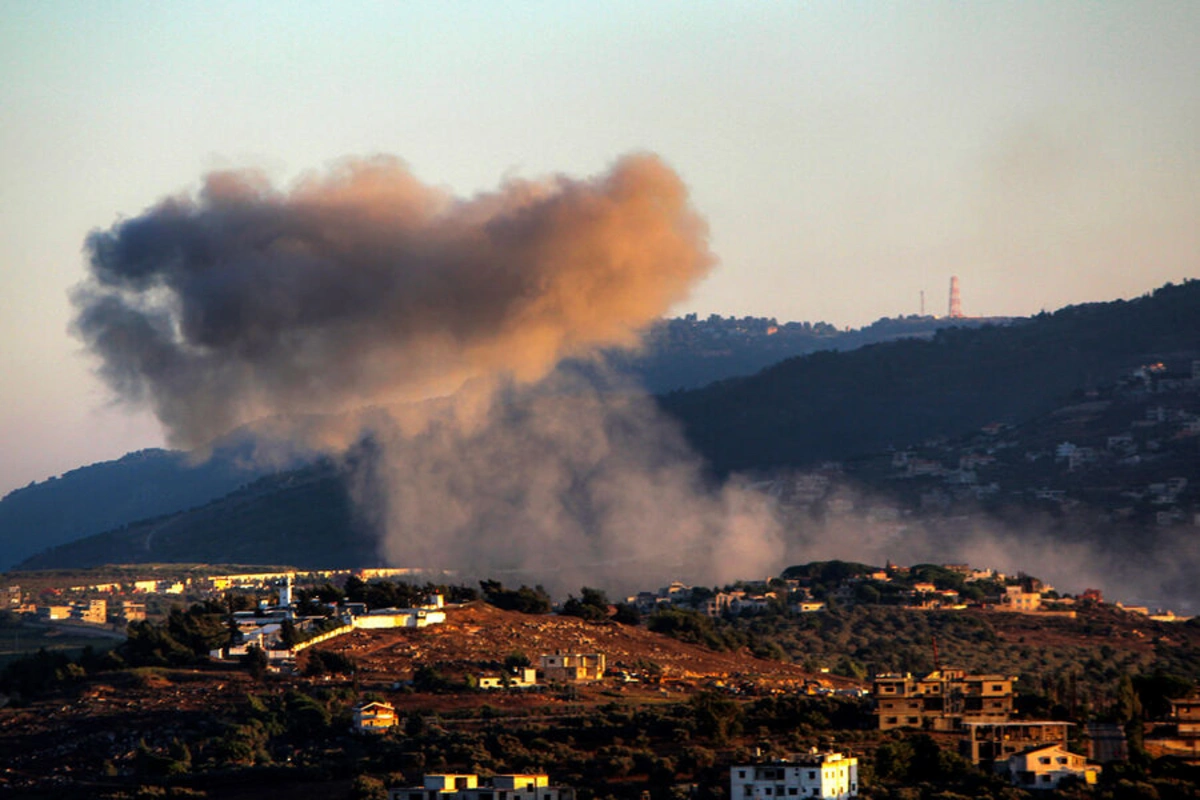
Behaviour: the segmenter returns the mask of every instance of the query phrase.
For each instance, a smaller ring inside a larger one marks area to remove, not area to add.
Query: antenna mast
[[[950,284],[949,305],[949,312],[948,316],[953,319],[962,318],[963,316],[960,297],[958,277],[952,275]]]

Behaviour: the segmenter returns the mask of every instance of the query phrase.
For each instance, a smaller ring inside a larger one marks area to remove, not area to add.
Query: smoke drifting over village
[[[91,276],[74,294],[76,333],[100,359],[100,373],[122,400],[151,407],[176,445],[198,448],[238,426],[270,417],[275,435],[301,437],[336,453],[370,435],[378,456],[358,473],[355,487],[367,513],[386,531],[382,551],[392,563],[472,570],[533,569],[564,577],[584,568],[594,580],[609,571],[626,582],[660,575],[666,558],[683,554],[693,580],[720,580],[777,569],[782,553],[778,529],[760,496],[731,486],[713,491],[704,485],[698,460],[648,400],[635,394],[602,395],[588,387],[541,383],[564,357],[585,357],[603,347],[636,346],[640,329],[666,312],[713,266],[705,223],[690,207],[685,187],[669,167],[653,155],[633,155],[596,178],[507,182],[494,192],[460,200],[421,183],[395,158],[357,159],[280,191],[255,172],[213,172],[196,196],[178,195],[87,239]]]

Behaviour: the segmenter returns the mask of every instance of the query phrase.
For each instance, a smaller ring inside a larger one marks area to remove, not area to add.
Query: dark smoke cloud
[[[461,200],[421,183],[395,158],[347,161],[327,174],[311,177],[283,192],[252,171],[208,174],[198,195],[173,197],[86,240],[91,276],[74,294],[76,332],[101,359],[101,374],[123,399],[150,404],[175,444],[198,446],[241,424],[274,414],[334,413],[452,392],[469,379],[536,381],[565,357],[586,355],[599,347],[635,344],[638,330],[677,302],[712,265],[705,224],[692,210],[680,179],[655,156],[623,157],[607,174],[588,180],[509,181],[492,193]]]
[[[738,485],[707,486],[700,461],[647,397],[574,383],[552,372],[561,360],[637,343],[640,329],[666,312],[712,265],[705,223],[691,210],[681,180],[655,156],[628,156],[599,178],[508,182],[495,192],[460,201],[420,183],[394,159],[355,161],[282,192],[254,173],[212,173],[197,196],[166,199],[143,214],[88,237],[91,278],[75,292],[76,331],[101,360],[101,374],[123,399],[151,406],[175,443],[199,446],[239,425],[253,422],[260,436],[338,451],[358,442],[352,485],[365,513],[379,524],[381,552],[392,564],[457,570],[460,574],[515,576],[562,591],[587,583],[631,589],[675,576],[709,582],[778,570],[782,536],[763,496]]]

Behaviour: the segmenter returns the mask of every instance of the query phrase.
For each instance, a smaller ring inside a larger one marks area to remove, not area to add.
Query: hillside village
[[[1052,689],[1062,706],[1029,704],[1048,687],[1047,678],[950,666],[966,653],[951,620],[957,616],[1023,642],[1034,630],[1072,650],[1094,636],[1148,653],[1199,646],[1187,620],[1109,603],[1096,590],[1069,597],[1033,577],[962,565],[871,566],[838,561],[792,566],[776,577],[711,588],[676,583],[636,593],[615,604],[594,588],[554,605],[541,591],[484,581],[481,592],[463,587],[391,581],[416,578],[410,571],[218,573],[52,585],[42,575],[36,592],[7,587],[10,612],[46,628],[129,628],[129,638],[108,662],[87,655],[76,672],[59,665],[60,692],[82,696],[40,722],[23,710],[41,708],[36,688],[18,689],[11,665],[4,673],[8,708],[0,710],[3,735],[26,742],[6,785],[36,790],[47,752],[34,745],[33,730],[98,712],[100,699],[138,692],[128,709],[157,707],[150,699],[164,690],[200,716],[235,699],[223,689],[204,690],[206,671],[228,688],[256,681],[321,698],[324,737],[354,731],[380,739],[379,747],[411,748],[428,715],[534,720],[562,704],[591,707],[726,703],[725,713],[760,713],[766,702],[814,702],[841,721],[832,728],[812,728],[806,749],[772,747],[757,759],[734,747],[697,774],[708,775],[692,791],[706,797],[762,796],[779,784],[822,797],[872,796],[871,781],[888,785],[890,748],[918,732],[983,775],[997,775],[1014,787],[1104,786],[1105,769],[1123,774],[1132,752],[1186,759],[1200,739],[1192,720],[1200,705],[1178,694],[1129,743],[1128,725],[1112,723],[1120,692],[1094,684],[1082,693],[1092,712]],[[798,663],[753,633],[770,619],[816,632],[837,630],[825,624],[882,613],[939,621],[941,633],[928,642],[933,658],[921,671],[858,672],[837,644],[825,663]],[[501,760],[511,771],[470,769],[472,761],[447,761],[460,772],[410,771],[393,779],[387,796],[407,800],[418,790],[474,800],[522,785],[560,787],[563,798],[592,794],[576,770],[564,772],[545,760]],[[136,748],[123,739],[106,748],[115,786],[152,777],[138,763],[171,755],[171,740],[145,732]],[[163,665],[151,683],[123,690],[112,669],[138,662]],[[47,608],[76,608],[75,619],[60,620]],[[201,670],[193,680],[178,671],[195,658]],[[99,623],[96,611],[111,600],[114,615]],[[352,675],[353,692],[330,691]],[[191,756],[200,786],[208,779],[196,758]],[[151,620],[128,619],[139,606]]]
[[[1200,526],[1200,493],[1195,474],[1197,447],[1200,442],[1200,361],[1191,360],[1182,371],[1157,362],[1140,367],[1118,383],[1088,392],[1044,417],[1019,426],[996,422],[964,438],[931,440],[922,445],[843,462],[828,462],[818,469],[774,480],[770,489],[784,508],[793,513],[845,514],[857,512],[877,522],[894,522],[918,514],[946,514],[1016,503],[1066,513],[1076,510],[1098,511],[1103,522],[1153,525],[1162,528]],[[876,497],[861,504],[837,491],[850,482],[896,499],[891,505]]]

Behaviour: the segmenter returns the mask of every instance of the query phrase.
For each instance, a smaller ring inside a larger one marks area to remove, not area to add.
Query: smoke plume
[[[102,376],[124,398],[149,403],[177,445],[197,446],[243,423],[276,413],[329,413],[453,392],[467,379],[508,377],[527,383],[546,375],[563,357],[584,355],[598,347],[634,344],[637,331],[677,301],[712,264],[703,221],[690,208],[682,181],[656,157],[624,157],[606,174],[590,180],[509,181],[496,192],[459,201],[418,181],[394,158],[351,161],[282,193],[253,171],[208,174],[197,197],[170,197],[144,213],[87,238],[91,279],[75,293],[77,333],[102,360]]]
[[[540,384],[561,360],[616,346],[636,346],[640,330],[667,311],[713,265],[705,222],[692,210],[682,181],[653,155],[633,155],[598,177],[508,181],[493,192],[461,200],[420,182],[393,158],[349,161],[282,191],[253,171],[208,174],[198,194],[172,197],[87,239],[89,279],[74,292],[76,333],[100,359],[100,374],[122,399],[151,407],[175,445],[198,447],[238,426],[269,417],[276,435],[313,437],[329,449],[343,449],[370,433],[378,455],[357,479],[357,490],[386,533],[381,550],[395,564],[451,568],[555,569],[655,560],[687,553],[697,578],[713,578],[713,564],[763,571],[779,556],[777,530],[754,495],[735,488],[710,490],[680,436],[643,397],[602,396],[586,387]]]

